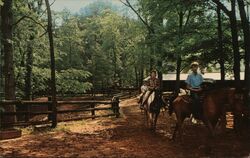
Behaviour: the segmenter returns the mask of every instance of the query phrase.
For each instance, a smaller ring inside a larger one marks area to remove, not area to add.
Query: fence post
[[[95,111],[94,107],[95,109],[95,104],[93,103],[91,104],[91,108],[92,110],[91,111],[92,119],[94,119],[96,118],[92,116],[95,116]]]
[[[2,129],[3,120],[2,122],[3,119],[3,114],[4,110],[0,104],[0,132]]]
[[[52,112],[53,110],[52,117],[52,128],[56,128],[57,124],[57,101],[56,100],[52,100]]]
[[[117,119],[120,115],[119,108],[120,110],[119,103],[119,97],[114,96],[112,99],[112,103],[111,104],[113,111],[116,116]]]
[[[48,111],[52,111],[52,104],[49,103],[48,106]],[[52,120],[52,114],[48,114],[48,119],[49,121]],[[52,97],[50,96],[48,96],[48,100],[49,102],[52,101]]]
[[[30,116],[30,106],[32,105],[29,104],[24,105],[26,106],[27,112],[26,110],[27,113],[25,115],[25,122],[29,122]],[[24,106],[23,104],[22,106]],[[21,104],[22,104],[22,103],[21,102]]]
[[[55,128],[57,125],[57,101],[53,101],[52,98],[53,97],[48,97],[48,101],[52,101],[52,103],[49,103],[48,106],[48,110],[53,112],[51,113],[53,114],[48,114],[48,120],[51,120],[52,122],[52,126],[50,127]]]

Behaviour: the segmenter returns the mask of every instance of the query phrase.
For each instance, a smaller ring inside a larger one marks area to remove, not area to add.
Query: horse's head
[[[156,111],[160,110],[160,109],[165,103],[163,100],[163,99],[160,92],[158,91],[152,91],[149,97],[148,96],[147,104],[149,107],[150,111]]]
[[[245,95],[244,90],[240,89],[230,88],[228,91],[228,101],[231,106],[232,109],[235,114],[243,114],[245,107]]]
[[[209,78],[205,78],[202,84],[201,85],[201,89],[202,87],[203,91],[208,91],[212,90],[216,88],[216,83],[215,85],[216,81],[214,80]]]

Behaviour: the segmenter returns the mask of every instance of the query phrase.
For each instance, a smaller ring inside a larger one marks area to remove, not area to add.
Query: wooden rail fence
[[[114,96],[120,96],[122,93],[122,96],[133,96],[139,92],[139,88],[123,88],[111,89],[106,88],[108,89],[92,90],[88,91],[84,93],[78,93],[70,92],[62,93],[58,92],[57,95],[58,98],[76,97],[86,97],[93,98],[93,100],[107,98],[112,98]],[[31,98],[45,97],[49,96],[47,94],[49,93],[39,93],[37,94],[33,94],[33,97]]]
[[[120,113],[119,112],[119,99],[118,97],[114,97],[109,101],[96,101],[92,100],[86,101],[57,101],[55,110],[52,110],[52,102],[50,101],[24,101],[8,100],[0,101],[0,106],[13,105],[21,107],[26,110],[11,112],[1,112],[0,114],[1,118],[0,120],[1,128],[16,126],[24,126],[33,125],[50,124],[55,125],[59,122],[71,121],[84,119],[91,118],[93,119],[99,117],[103,117],[114,116],[119,117]],[[86,116],[80,116],[82,117],[64,119],[58,120],[57,117],[58,114],[72,113],[76,113],[77,112],[90,112],[90,115]],[[49,118],[45,121],[30,121],[30,118],[37,115],[47,115],[48,117]],[[2,119],[8,117],[9,116],[21,116],[25,117],[21,120],[17,120],[16,122],[10,122],[2,121],[6,119]],[[36,106],[47,106],[48,110],[44,111],[32,111],[30,107],[35,105]],[[78,109],[62,110],[61,110],[57,108],[61,105],[65,106],[70,105],[72,108],[72,106],[77,105]],[[100,111],[101,110],[108,110],[112,112],[113,113],[102,115],[96,115],[96,111]],[[98,107],[99,104],[106,105],[110,105],[108,106],[102,107]]]

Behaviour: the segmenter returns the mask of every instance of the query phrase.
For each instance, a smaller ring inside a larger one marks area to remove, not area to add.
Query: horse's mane
[[[170,95],[169,102],[169,106],[168,110],[170,117],[172,115],[173,111],[173,102],[178,96],[178,94],[177,93],[173,93]]]

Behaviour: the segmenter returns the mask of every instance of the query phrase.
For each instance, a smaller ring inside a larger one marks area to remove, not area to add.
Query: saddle
[[[191,95],[183,95],[181,96],[184,102],[185,102],[190,105],[191,111],[192,115],[193,113],[194,118],[199,119],[200,119],[203,113],[203,106],[202,106],[204,98],[204,94],[200,95],[199,94],[199,99],[198,101],[193,99]]]
[[[148,101],[149,97],[151,96],[153,92],[155,92],[155,96],[154,101],[155,103],[150,105],[150,109],[149,110],[153,112],[156,112],[160,110],[164,103],[163,102],[161,98],[161,94],[160,96],[159,92],[154,91],[150,91],[149,95],[146,97],[148,98],[146,98],[144,103]]]

